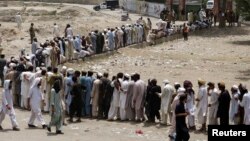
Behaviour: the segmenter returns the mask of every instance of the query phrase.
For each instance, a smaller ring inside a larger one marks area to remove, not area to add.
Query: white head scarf
[[[185,88],[181,87],[180,87],[177,92],[178,93],[178,97],[179,96],[185,95]]]
[[[124,76],[124,77],[129,78],[130,78],[130,75],[126,73]]]
[[[65,66],[64,65],[61,69],[61,72],[66,72],[67,71],[67,67]]]
[[[74,69],[72,68],[68,68],[67,71],[68,74],[73,75],[74,73]]]
[[[164,84],[169,84],[170,82],[170,81],[166,79],[166,80],[163,81]]]
[[[104,75],[101,73],[97,73],[97,74],[98,77],[102,77]]]

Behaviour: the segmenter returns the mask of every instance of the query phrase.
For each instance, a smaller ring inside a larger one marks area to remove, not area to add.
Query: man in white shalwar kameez
[[[50,67],[49,66],[47,70],[49,71],[46,73],[46,81],[45,79],[46,83],[46,90],[44,94],[45,94],[44,97],[45,104],[44,107],[44,112],[49,112],[49,108],[50,102],[49,104],[50,100],[51,88],[52,87],[51,84],[48,83],[50,78],[53,74],[52,72],[52,68]]]
[[[161,124],[167,125],[168,123],[168,115],[171,123],[172,118],[171,107],[171,100],[174,93],[174,87],[168,83],[171,83],[167,80],[164,80],[163,82],[165,85],[163,89],[163,91],[161,95],[160,94],[161,100]]]
[[[18,29],[20,30],[22,27],[22,19],[20,14],[19,11],[15,17],[15,20],[17,24]]]
[[[140,29],[139,25],[135,25],[135,43],[139,43],[139,35]]]
[[[126,41],[127,45],[130,45],[131,43],[131,29],[128,24],[127,26],[126,24],[125,31],[125,32],[127,36]]]
[[[206,82],[204,80],[200,79],[198,81],[199,89],[198,94],[196,99],[197,103],[196,110],[196,117],[198,121],[198,123],[202,125],[202,127],[198,130],[201,131],[206,131],[206,120],[207,114],[208,102],[207,87],[206,89],[205,84]]]
[[[239,99],[238,87],[237,85],[233,85],[231,89],[231,94],[232,92],[231,98],[229,112],[229,120],[230,124],[235,125],[239,124],[237,120],[237,116],[239,112],[239,108],[238,97]]]
[[[124,79],[121,84],[121,88],[120,99],[120,117],[122,121],[127,119],[125,105],[126,105],[127,93],[128,89],[129,79],[130,76],[127,74],[125,74],[124,77]]]
[[[186,90],[186,92],[185,92],[187,95],[186,106],[186,110],[190,113],[187,116],[188,122],[187,122],[189,130],[194,130],[196,129],[195,124],[195,93],[193,89],[193,85],[191,81],[187,80],[185,80],[183,84],[183,86]]]
[[[98,109],[100,108],[99,105],[99,100],[101,93],[100,89],[101,90],[102,83],[101,79],[103,75],[100,73],[97,74],[97,79],[94,80],[93,85],[91,96],[92,104],[92,117],[94,118],[98,118]]]
[[[37,119],[40,123],[42,126],[44,130],[47,126],[42,116],[41,108],[41,104],[45,104],[44,102],[44,98],[42,92],[40,88],[41,84],[41,78],[36,78],[33,83],[30,89],[28,97],[28,107],[30,107],[31,111],[31,115],[28,124],[29,127],[32,128],[37,127],[34,124],[35,119]]]
[[[3,129],[1,125],[4,119],[5,119],[5,115],[8,114],[10,118],[13,130],[15,131],[19,131],[20,129],[18,128],[18,124],[16,120],[15,112],[13,104],[12,91],[11,89],[12,83],[10,80],[5,80],[4,83],[4,89],[2,95],[2,108],[0,110],[0,130],[4,130]]]
[[[117,75],[117,79],[112,82],[111,81],[111,86],[114,87],[113,95],[110,107],[108,114],[108,120],[114,120],[115,117],[117,117],[118,119],[119,109],[120,96],[121,90],[121,86],[123,75],[123,73],[118,73]]]
[[[245,93],[241,102],[239,100],[240,106],[242,106],[244,109],[244,119],[243,124],[246,125],[250,125],[250,93],[246,93],[246,95]]]
[[[143,36],[144,34],[144,30],[142,25],[139,25],[139,29],[138,38],[139,43],[142,43],[144,38]]]
[[[74,69],[70,68],[68,68],[67,71],[67,76],[64,80],[64,94],[66,97],[65,103],[66,105],[66,109],[67,113],[70,113],[70,109],[69,111],[70,107],[69,109],[72,99],[72,97],[70,93],[73,85],[74,83],[72,79],[74,72],[75,72]]]
[[[206,13],[205,13],[204,9],[201,9],[199,12],[199,17],[201,22],[203,22],[204,21],[206,17]]]
[[[208,100],[208,124],[211,125],[218,125],[217,114],[218,107],[219,103],[218,101],[219,95],[218,89],[216,87],[215,89],[215,84],[213,82],[209,82],[208,85],[208,97],[209,95]]]
[[[33,68],[32,66],[28,68],[28,71],[22,73],[20,79],[21,77],[21,89],[22,87],[21,92],[21,106],[22,108],[26,108],[27,110],[28,106],[28,102],[27,104],[28,100],[27,102],[29,91],[30,91],[30,87],[32,84],[35,78],[35,74],[33,72]]]
[[[53,36],[56,37],[60,37],[60,33],[59,26],[55,23],[54,22],[53,32]]]
[[[147,88],[145,83],[144,81],[140,79],[140,75],[139,74],[135,74],[134,76],[135,80],[134,91],[132,101],[133,101],[132,103],[132,107],[135,108],[136,120],[137,121],[143,121],[145,120],[144,115],[144,100]]]
[[[177,94],[174,99],[171,105],[171,111],[175,111],[176,107],[179,102],[179,97],[183,95],[185,95],[185,88],[181,88],[183,87],[179,88],[177,91]],[[174,139],[174,135],[176,132],[176,121],[175,112],[172,112],[172,119],[171,124],[172,126],[170,128],[168,133],[170,138],[169,141],[173,141]]]
[[[123,35],[124,33],[121,28],[118,28],[117,32],[118,38],[118,44],[117,42],[118,48],[123,47]]]

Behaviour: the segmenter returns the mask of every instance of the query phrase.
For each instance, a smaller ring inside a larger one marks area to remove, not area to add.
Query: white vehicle
[[[117,0],[106,0],[106,1],[94,6],[93,9],[97,11],[102,10],[100,9],[105,9],[116,10],[114,9],[119,8],[119,1]]]
[[[208,0],[207,4],[206,5],[206,9],[211,10],[214,8],[214,0]]]

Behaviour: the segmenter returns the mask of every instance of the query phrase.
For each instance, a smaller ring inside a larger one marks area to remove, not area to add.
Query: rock
[[[175,68],[183,68],[179,65],[176,65]]]
[[[74,130],[79,130],[79,127],[75,126],[71,126],[71,129]]]
[[[87,129],[85,130],[83,131],[85,132],[89,132],[91,130]]]
[[[11,42],[13,40],[9,38],[6,39],[7,42]]]
[[[21,36],[20,40],[24,40],[23,36],[22,38]]]
[[[181,64],[184,66],[185,66],[189,65],[186,63]]]
[[[163,64],[159,62],[155,65],[160,66]]]

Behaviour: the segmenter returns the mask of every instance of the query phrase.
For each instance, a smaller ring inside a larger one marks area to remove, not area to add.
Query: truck
[[[214,0],[208,0],[206,5],[206,9],[209,10],[213,10],[214,6]]]
[[[99,4],[94,6],[93,9],[96,11],[98,11],[102,9],[107,9],[114,10],[118,8],[119,8],[119,0],[107,0]]]

